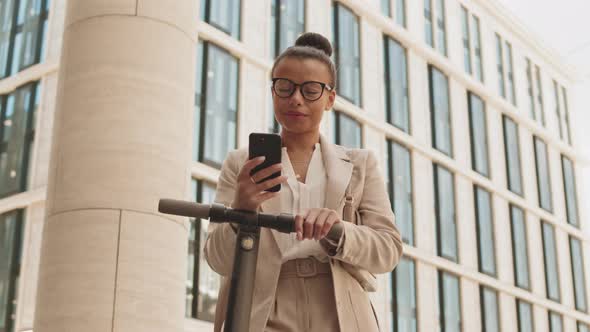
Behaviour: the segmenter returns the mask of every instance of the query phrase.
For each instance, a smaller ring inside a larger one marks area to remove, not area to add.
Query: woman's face
[[[336,95],[330,82],[332,81],[329,69],[327,65],[318,60],[312,59],[304,59],[292,57],[284,57],[276,66],[272,76],[273,79],[280,78],[287,79],[296,84],[300,84],[311,81],[323,83],[332,88],[330,92],[326,86],[319,99],[312,101],[305,98],[301,93],[300,86],[297,85],[292,95],[288,97],[279,97],[274,90],[282,88],[276,84],[272,92],[275,117],[282,127],[282,130],[295,134],[303,134],[313,132],[319,132],[320,123],[324,112],[332,108]],[[310,89],[305,88],[309,93],[308,97],[314,93],[312,86]],[[283,91],[288,91],[283,88]]]

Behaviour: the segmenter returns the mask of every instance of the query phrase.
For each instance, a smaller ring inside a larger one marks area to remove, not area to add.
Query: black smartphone
[[[282,148],[281,138],[280,135],[264,133],[251,133],[249,136],[249,160],[263,155],[265,158],[264,162],[253,169],[250,174],[251,176],[260,170],[281,162]],[[260,181],[261,182],[278,177],[282,174],[279,170],[278,172],[274,173],[268,177]],[[281,188],[281,183],[265,191],[278,192]]]

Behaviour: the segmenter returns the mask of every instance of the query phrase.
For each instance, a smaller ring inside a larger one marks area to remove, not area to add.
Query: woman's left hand
[[[311,239],[320,240],[326,236],[334,224],[341,222],[340,218],[335,210],[324,208],[311,208],[303,216],[299,215],[296,215],[295,220],[295,228],[298,240]]]

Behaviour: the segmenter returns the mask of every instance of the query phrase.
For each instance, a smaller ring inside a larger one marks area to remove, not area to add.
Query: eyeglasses
[[[298,85],[301,94],[306,100],[310,101],[314,101],[319,99],[323,94],[324,90],[332,91],[334,89],[332,87],[325,83],[318,82],[314,81],[307,81],[300,84],[295,83],[289,79],[283,78],[272,78],[272,89],[277,96],[281,98],[288,98],[292,96]]]

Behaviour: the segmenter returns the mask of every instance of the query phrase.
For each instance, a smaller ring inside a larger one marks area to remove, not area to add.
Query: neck
[[[320,135],[319,131],[301,134],[299,133],[290,133],[284,130],[281,132],[282,142],[285,147],[286,147],[289,154],[295,154],[297,155],[302,154],[306,155],[311,153],[315,148],[315,144],[319,142]]]

